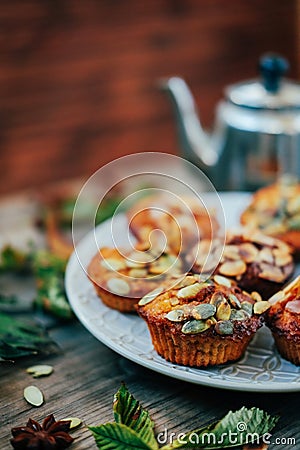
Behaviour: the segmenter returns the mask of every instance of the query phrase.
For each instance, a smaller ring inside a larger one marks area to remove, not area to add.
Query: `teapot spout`
[[[218,158],[217,152],[213,146],[210,137],[204,131],[201,125],[199,117],[192,93],[184,80],[179,77],[172,77],[159,80],[159,87],[164,91],[168,93],[173,103],[181,147],[183,156],[200,167],[206,170],[216,165]]]

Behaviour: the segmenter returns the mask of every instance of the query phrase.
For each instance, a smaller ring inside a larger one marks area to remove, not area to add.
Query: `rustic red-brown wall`
[[[40,186],[48,182],[91,173],[109,160],[128,153],[154,150],[178,153],[179,149],[171,107],[165,95],[156,87],[158,77],[179,74],[186,79],[195,95],[205,127],[210,127],[213,122],[215,104],[221,98],[224,85],[257,75],[257,60],[262,53],[268,51],[280,52],[291,61],[290,77],[297,77],[299,73],[297,49],[297,29],[296,0],[285,2],[281,0],[232,0],[228,2],[221,0],[114,0],[11,0],[0,4],[0,193],[24,188]]]

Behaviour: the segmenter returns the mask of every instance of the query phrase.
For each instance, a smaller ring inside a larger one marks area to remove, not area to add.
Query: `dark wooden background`
[[[290,77],[300,77],[300,68],[297,1],[267,0],[148,0],[10,0],[0,2],[0,193],[40,186],[47,182],[90,174],[109,160],[128,153],[154,150],[179,153],[171,107],[165,95],[157,89],[158,77],[179,74],[188,81],[195,95],[205,127],[212,127],[215,106],[227,84],[257,75],[257,59],[265,51],[279,51],[291,61]]]

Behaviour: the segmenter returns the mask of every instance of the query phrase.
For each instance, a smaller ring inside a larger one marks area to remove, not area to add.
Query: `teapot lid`
[[[290,67],[288,61],[280,55],[274,54],[265,54],[260,58],[259,67],[261,78],[247,81],[228,86],[225,90],[225,95],[229,101],[238,106],[254,109],[275,110],[291,110],[300,108],[300,84],[282,77]]]

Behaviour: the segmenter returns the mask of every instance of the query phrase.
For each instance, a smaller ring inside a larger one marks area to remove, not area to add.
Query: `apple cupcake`
[[[182,262],[171,253],[164,253],[157,257],[153,254],[141,251],[129,251],[120,249],[104,247],[93,257],[87,269],[87,274],[95,289],[97,294],[108,307],[124,312],[135,312],[138,301],[142,297],[148,292],[152,290],[166,279],[172,275],[178,274],[182,269]]]
[[[270,305],[267,301],[258,301],[249,294],[242,291],[235,282],[225,277],[218,275],[203,281],[199,275],[188,275],[170,288],[166,290],[162,288],[146,295],[139,301],[137,309],[138,313],[147,323],[151,336],[153,345],[158,354],[170,362],[193,367],[200,367],[213,366],[239,360],[243,355],[248,345],[258,329],[262,326],[264,321],[263,317]]]
[[[263,234],[258,231],[252,231],[244,229],[239,232],[233,233],[228,233],[224,248],[223,247],[224,243],[218,240],[210,241],[205,239],[195,246],[192,252],[187,256],[187,260],[192,266],[193,273],[206,273],[213,270],[215,274],[219,274],[234,279],[241,288],[249,292],[255,291],[266,300],[281,288],[291,277],[295,268],[291,246],[280,240]]]
[[[275,294],[269,301],[272,305],[267,313],[266,322],[272,333],[278,351],[282,357],[296,365],[300,365],[300,275],[296,279],[289,284],[282,290]]]

